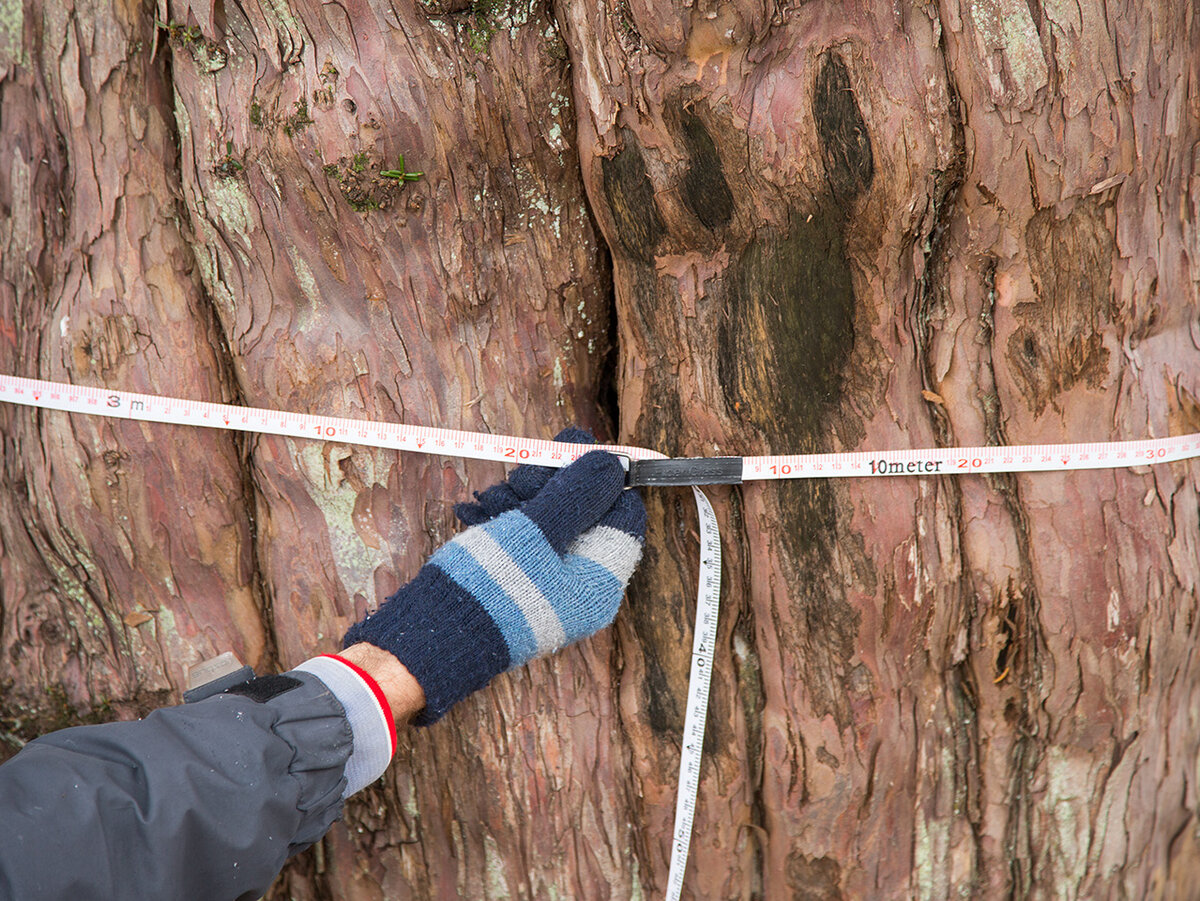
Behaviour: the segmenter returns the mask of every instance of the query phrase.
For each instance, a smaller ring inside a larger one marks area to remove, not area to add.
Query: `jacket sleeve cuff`
[[[349,797],[376,780],[385,772],[396,750],[396,732],[390,706],[376,681],[366,671],[337,655],[322,655],[301,663],[295,670],[309,673],[323,682],[343,707],[353,735],[353,749],[345,767],[346,787],[342,797]]]

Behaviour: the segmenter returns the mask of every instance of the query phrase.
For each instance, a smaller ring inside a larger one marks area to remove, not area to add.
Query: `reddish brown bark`
[[[796,9],[673,6],[572,7],[569,20],[585,182],[613,252],[622,346],[622,437],[681,453],[1024,443],[1165,434],[1194,429],[1197,367],[1196,20],[1186,6],[1077,8],[1001,3],[903,10],[886,4],[805,5]],[[1177,764],[1195,754],[1196,732],[1162,725],[1187,720],[1195,691],[1189,653],[1196,605],[1196,466],[1061,475],[749,487],[723,505],[731,562],[725,627],[731,660],[718,675],[713,747],[696,846],[702,862],[691,880],[698,897],[948,896],[959,892],[1063,897],[1188,891],[1195,803]],[[684,605],[630,607],[626,675],[661,667],[678,711],[685,661],[661,652],[684,627]],[[662,771],[678,728],[677,713],[634,737],[645,778]],[[668,545],[648,558],[642,592],[678,584],[682,549]],[[634,719],[655,705],[633,689],[622,712]],[[667,813],[651,803],[642,818],[661,828]]]
[[[543,436],[574,420],[674,455],[1110,439],[1200,430],[1200,25],[1187,3],[798,4],[216,3],[169,0],[160,7],[0,3],[0,367],[23,375],[314,412]],[[759,485],[712,491],[725,536],[724,608],[688,896],[707,897],[1186,896],[1197,869],[1195,640],[1200,539],[1195,463],[1113,472]],[[268,437],[252,438],[0,408],[5,490],[0,493],[0,747],[81,717],[127,716],[177,696],[185,666],[228,647],[265,669],[334,647],[348,623],[393,590],[455,529],[449,505],[500,475],[499,467]],[[653,491],[647,557],[615,630],[495,682],[432,730],[406,734],[397,763],[278,884],[278,897],[632,897],[664,890],[694,593],[694,523],[686,491]],[[387,178],[401,156],[418,181]]]

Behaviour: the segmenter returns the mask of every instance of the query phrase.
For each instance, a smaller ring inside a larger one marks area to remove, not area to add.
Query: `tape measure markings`
[[[878,452],[861,452],[743,457],[743,481],[766,479],[860,477],[909,475],[1053,471],[1111,468],[1177,461],[1200,456],[1200,435],[1192,434],[1158,439],[1144,439],[1114,442],[1038,445],[1012,445],[918,449]]]
[[[681,761],[667,893],[667,901],[677,901],[681,895],[689,852],[699,783],[709,695],[717,634],[721,564],[721,549],[718,523],[708,498],[693,485],[700,525],[699,585],[684,728],[681,743]]]
[[[333,441],[432,454],[442,454],[503,462],[562,466],[591,449],[606,449],[634,460],[657,460],[684,470],[683,460],[669,458],[652,450],[635,446],[566,444],[546,440],[379,421],[350,419],[190,400],[0,375],[0,401],[86,414]],[[1044,445],[966,447],[697,459],[691,462],[698,479],[736,484],[731,468],[741,461],[740,480],[754,480],[1045,471],[1104,468],[1175,461],[1200,456],[1200,433],[1159,439]],[[669,484],[649,480],[644,484]]]
[[[561,467],[589,450],[605,449],[632,459],[655,459],[664,456],[650,449],[621,445],[594,445],[561,443],[545,440],[370,420],[362,420],[199,401],[43,381],[0,375],[0,401],[47,409],[144,421],[223,429],[347,443],[431,454],[440,454],[509,463],[526,463]]]

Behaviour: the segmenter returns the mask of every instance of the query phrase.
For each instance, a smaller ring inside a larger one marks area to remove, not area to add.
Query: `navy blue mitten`
[[[350,628],[343,645],[367,641],[393,654],[423,687],[427,704],[414,720],[419,726],[437,721],[455,702],[486,685],[496,675],[596,632],[613,621],[642,549],[647,515],[636,491],[624,491],[624,471],[616,456],[595,450],[559,471],[536,466],[515,469],[505,484],[476,495],[476,504],[459,505],[459,516],[474,524],[434,553],[412,581],[397,592],[376,613]]]
[[[455,504],[455,514],[464,525],[471,526],[478,525],[531,499],[542,489],[557,470],[552,467],[522,464],[511,471],[506,480],[490,487],[482,492],[474,492],[475,501]],[[590,431],[575,427],[568,427],[555,436],[554,441],[562,443],[595,444],[595,439]]]

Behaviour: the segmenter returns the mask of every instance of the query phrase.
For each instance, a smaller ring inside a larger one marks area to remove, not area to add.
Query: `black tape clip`
[[[713,457],[709,458],[679,458],[630,460],[626,483],[626,487],[687,486],[730,484],[742,483],[743,461],[742,457]]]

